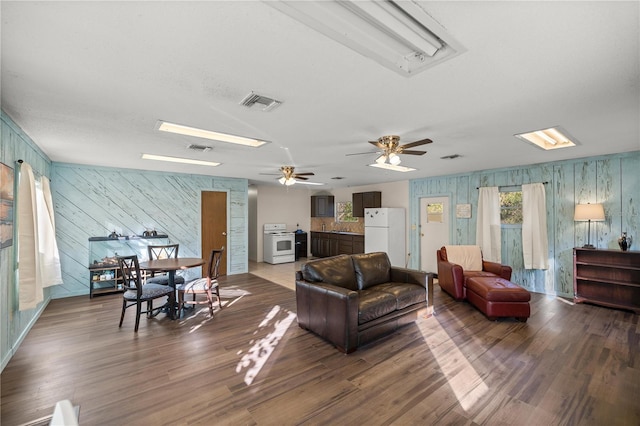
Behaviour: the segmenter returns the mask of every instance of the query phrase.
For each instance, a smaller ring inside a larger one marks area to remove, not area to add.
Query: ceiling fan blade
[[[381,142],[375,141],[369,141],[369,143],[381,149],[385,149],[385,145],[380,143]]]
[[[305,177],[298,175],[294,175],[293,178],[299,180],[309,180],[307,179],[309,178]]]
[[[401,148],[409,148],[426,144],[432,143],[433,141],[429,139],[425,139],[421,140],[405,144],[400,147]]]
[[[378,152],[373,152],[369,151],[371,152],[362,152],[358,153],[344,154],[347,156],[359,155],[370,154],[378,154]]]
[[[281,174],[279,173],[259,173],[259,175],[274,176],[281,176]]]
[[[312,176],[315,174],[312,172],[306,172],[302,173],[298,173],[294,174],[294,177],[303,176]]]
[[[399,154],[419,155],[423,155],[428,151],[410,150],[402,150]]]

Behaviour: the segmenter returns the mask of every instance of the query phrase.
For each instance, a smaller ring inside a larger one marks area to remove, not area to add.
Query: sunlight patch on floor
[[[482,379],[455,344],[451,341],[453,348],[447,351],[444,355],[432,350],[432,354],[438,363],[457,399],[463,410],[469,411],[489,389]],[[444,334],[446,332],[437,320],[429,323],[430,327],[438,327]],[[425,343],[428,343],[428,336],[421,330]]]
[[[272,309],[261,322],[253,334],[256,337],[248,343],[252,345],[248,351],[243,355],[236,368],[236,373],[240,373],[245,370],[244,382],[250,386],[273,352],[291,324],[296,319],[296,313],[287,310],[276,305]],[[238,355],[243,353],[239,350]]]

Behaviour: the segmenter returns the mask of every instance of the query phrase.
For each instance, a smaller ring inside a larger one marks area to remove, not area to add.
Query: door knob
[[[228,235],[227,234],[227,233],[223,231],[222,234],[224,236]]]

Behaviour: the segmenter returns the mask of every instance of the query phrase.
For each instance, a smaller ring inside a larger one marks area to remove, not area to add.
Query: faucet
[[[322,232],[325,232],[326,228],[325,224],[323,222],[322,224]]]

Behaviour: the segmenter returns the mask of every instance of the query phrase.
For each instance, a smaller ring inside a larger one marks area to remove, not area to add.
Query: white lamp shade
[[[575,208],[574,221],[605,221],[605,216],[603,206],[602,204],[591,204],[577,204]]]

